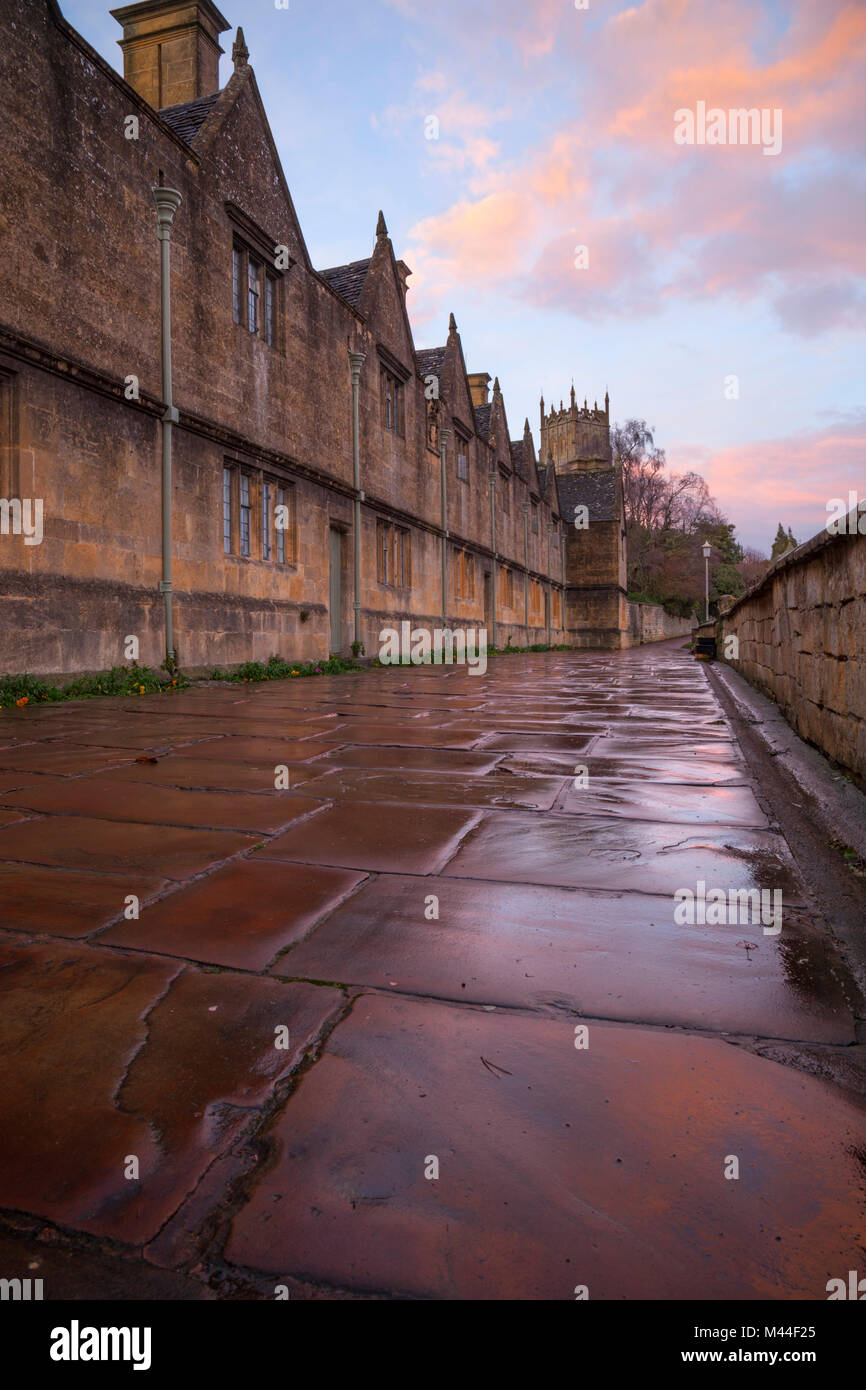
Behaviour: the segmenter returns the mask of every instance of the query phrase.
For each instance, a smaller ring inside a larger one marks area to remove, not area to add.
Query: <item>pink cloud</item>
[[[482,3],[497,19],[487,38],[507,45],[538,73],[574,73],[585,102],[545,138],[509,157],[508,127],[490,136],[491,111],[478,101],[467,102],[460,91],[438,97],[463,133],[461,142],[434,155],[453,172],[466,174],[465,192],[452,206],[414,226],[407,255],[414,257],[416,298],[424,308],[440,295],[450,296],[471,267],[472,283],[594,316],[646,314],[675,299],[765,298],[784,329],[803,336],[863,324],[865,300],[855,281],[866,272],[866,250],[860,230],[866,215],[865,183],[842,163],[863,146],[860,68],[866,55],[866,7],[828,0],[819,7],[804,0],[792,6],[788,30],[759,62],[753,52],[761,9],[742,0],[651,0],[611,16],[590,35],[579,14],[564,5],[532,7],[532,45],[525,6]],[[674,111],[700,100],[723,108],[779,106],[783,113],[783,151],[769,159],[753,146],[683,147],[673,143]],[[476,41],[475,17],[461,21],[446,0],[441,10]],[[590,271],[574,269],[574,246],[590,249]]]
[[[809,433],[754,442],[716,450],[684,442],[676,442],[666,450],[669,469],[680,473],[692,467],[704,477],[722,509],[735,521],[749,522],[742,528],[748,542],[770,548],[779,521],[790,527],[801,542],[820,532],[827,519],[830,498],[847,498],[850,490],[858,491],[860,498],[866,496],[866,416],[856,420],[840,421]]]

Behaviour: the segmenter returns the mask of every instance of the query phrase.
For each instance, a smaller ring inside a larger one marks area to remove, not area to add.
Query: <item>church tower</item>
[[[596,401],[591,409],[585,399],[582,407],[576,403],[574,386],[572,385],[569,407],[560,404],[559,412],[552,408],[549,414],[545,414],[543,396],[540,403],[541,435],[540,460],[545,464],[552,460],[557,476],[593,471],[613,466],[610,438],[609,395],[605,394],[604,409],[599,409]]]
[[[546,413],[543,396],[541,402],[541,446],[539,463],[554,469],[562,515],[568,526],[566,549],[566,625],[572,646],[617,649],[627,641],[628,627],[626,533],[621,469],[614,463],[610,433],[609,397],[606,392],[603,410],[597,403],[578,405],[572,385],[570,403]]]

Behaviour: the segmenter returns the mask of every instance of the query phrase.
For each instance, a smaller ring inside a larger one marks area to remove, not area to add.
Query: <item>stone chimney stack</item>
[[[489,403],[488,394],[489,383],[491,379],[490,374],[484,373],[474,373],[467,376],[473,406],[484,406]]]
[[[193,100],[219,91],[219,58],[223,51],[219,43],[219,34],[231,27],[211,0],[145,0],[110,11],[123,29],[123,38],[118,41],[123,52],[125,80],[156,110]]]

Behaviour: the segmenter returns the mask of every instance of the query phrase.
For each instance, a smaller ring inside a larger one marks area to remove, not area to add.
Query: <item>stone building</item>
[[[356,635],[372,656],[382,627],[408,618],[415,626],[486,626],[490,644],[546,642],[616,645],[617,595],[622,601],[621,492],[609,458],[608,411],[573,414],[573,434],[544,412],[539,459],[527,421],[521,439],[511,441],[503,392],[485,371],[468,373],[455,318],[441,347],[416,349],[406,307],[409,267],[396,257],[381,213],[369,256],[329,270],[313,267],[275,147],[241,29],[233,42],[233,75],[219,90],[220,37],[230,26],[210,0],[150,0],[111,11],[121,26],[123,78],[65,21],[55,0],[6,0],[0,13],[2,227],[8,275],[0,311],[0,583],[5,607],[0,671],[52,673],[101,670],[124,661],[126,637],[138,637],[141,661],[156,666],[165,656],[168,601],[178,659],[191,671],[279,654],[301,660],[348,652]],[[170,228],[171,373],[166,381],[155,188],[181,195]],[[170,540],[165,535],[161,476],[166,448],[170,456]],[[41,504],[41,536],[14,523]],[[590,528],[573,527],[574,507],[588,498]]]
[[[626,533],[622,476],[612,457],[608,394],[602,411],[597,404],[578,406],[573,385],[569,405],[545,414],[543,397],[540,404],[541,458],[556,476],[558,496],[563,516],[571,523],[567,553],[566,626],[573,646],[617,648],[626,643],[629,624],[627,589]]]

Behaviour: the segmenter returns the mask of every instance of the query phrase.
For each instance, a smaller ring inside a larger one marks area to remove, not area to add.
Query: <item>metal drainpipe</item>
[[[552,626],[552,584],[550,554],[551,536],[553,527],[550,521],[547,526],[547,565],[548,587],[548,614],[547,645],[551,646]]]
[[[172,425],[178,422],[179,417],[172,400],[170,273],[170,235],[174,215],[182,200],[180,193],[168,187],[154,187],[153,193],[158,219],[157,235],[160,242],[161,260],[161,328],[162,394],[165,408],[162,419],[162,578],[158,587],[164,598],[166,660],[171,663],[175,658],[172,599],[171,513],[172,461]]]
[[[353,507],[354,517],[353,527],[354,591],[353,607],[354,613],[354,642],[359,645],[355,650],[360,653],[361,633],[361,505],[364,495],[360,488],[359,431],[359,385],[360,373],[366,354],[358,351],[350,351],[352,395],[353,465],[353,483],[355,494]]]
[[[447,573],[447,540],[448,536],[447,519],[447,488],[446,465],[446,446],[451,434],[450,430],[443,428],[440,432],[441,501],[441,524],[442,528],[441,557],[442,617],[443,630],[447,629],[448,623],[447,616],[448,596]]]
[[[528,558],[528,523],[529,503],[523,504],[524,530],[524,622],[526,634],[526,645],[529,646],[529,581]]]
[[[496,605],[497,565],[495,519],[495,486],[496,474],[493,470],[489,476],[491,535],[492,563],[491,582],[491,637],[490,646],[496,648]]]
[[[561,607],[561,626],[564,637],[566,632],[566,556],[567,530],[563,529],[560,534],[561,568],[561,582],[562,586]]]

